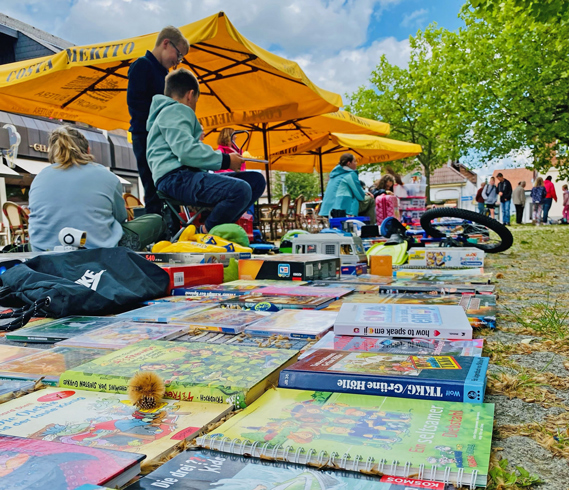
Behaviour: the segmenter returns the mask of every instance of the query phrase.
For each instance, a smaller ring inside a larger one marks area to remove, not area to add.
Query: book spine
[[[174,383],[167,384],[164,398],[192,402],[203,402],[234,405],[239,408],[245,408],[246,390],[240,389],[234,389],[230,387],[222,390],[214,386],[190,386]],[[59,381],[59,387],[91,391],[122,394],[127,394],[128,386],[130,378],[126,377],[111,375],[93,375],[84,373],[77,371],[69,370],[62,374]]]
[[[337,392],[343,393],[373,395],[428,400],[476,403],[482,403],[484,384],[483,382],[473,380],[468,383],[469,391],[475,390],[482,393],[481,397],[469,396],[465,389],[466,383],[460,380],[441,380],[420,378],[364,375],[348,375],[344,373],[334,373],[330,372],[324,373],[288,370],[286,369],[280,372],[279,387],[294,389]]]
[[[433,328],[425,326],[416,326],[412,327],[395,325],[373,326],[360,324],[335,322],[333,331],[335,335],[354,335],[366,337],[388,337],[411,338],[445,339],[452,340],[472,340],[472,329],[457,329],[437,327]]]
[[[287,337],[291,339],[298,339],[315,340],[321,338],[317,334],[295,333],[282,333],[274,331],[257,330],[253,329],[247,329],[246,333],[256,336],[271,337],[275,335],[282,335]]]

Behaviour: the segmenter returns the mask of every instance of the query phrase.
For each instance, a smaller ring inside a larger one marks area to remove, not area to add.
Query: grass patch
[[[502,459],[489,470],[490,479],[488,483],[487,490],[517,490],[521,488],[526,488],[543,482],[537,475],[531,475],[528,471],[518,465],[513,472],[508,471],[507,467],[508,463],[508,459]]]
[[[534,334],[547,338],[555,340],[562,340],[569,339],[569,311],[560,309],[557,300],[552,304],[549,300],[537,302],[518,313],[508,308],[509,313],[513,316],[513,320],[522,328],[521,332],[527,331]]]

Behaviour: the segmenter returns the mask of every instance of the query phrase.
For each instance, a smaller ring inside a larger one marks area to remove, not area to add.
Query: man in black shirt
[[[159,33],[154,49],[132,63],[128,73],[127,103],[131,119],[130,131],[132,135],[133,147],[141,180],[144,188],[146,213],[161,213],[161,206],[146,158],[147,141],[148,133],[146,125],[153,96],[159,94],[164,95],[165,79],[170,69],[178,65],[187,54],[190,48],[189,43],[178,29],[172,26],[168,26]]]
[[[510,225],[510,206],[512,194],[512,188],[511,184],[508,180],[504,178],[502,173],[498,173],[496,177],[498,178],[499,183],[497,187],[500,198],[501,208],[501,213],[502,221],[504,225]]]

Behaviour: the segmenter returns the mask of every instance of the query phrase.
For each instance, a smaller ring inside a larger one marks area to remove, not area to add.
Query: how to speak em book
[[[159,459],[170,452],[174,446],[197,436],[208,424],[215,422],[228,413],[230,406],[174,401],[162,401],[157,408],[150,410],[139,410],[123,395],[96,393],[78,390],[47,388],[4,403],[0,407],[0,434],[15,435],[35,440],[61,442],[71,447],[82,446],[110,449],[146,455],[149,460]]]
[[[445,355],[478,357],[482,355],[484,339],[460,340],[444,340],[416,338],[412,339],[401,339],[389,337],[382,338],[374,337],[339,336],[330,332],[300,355],[299,359],[306,357],[310,352],[320,349],[375,352],[394,354],[421,355]]]
[[[65,372],[60,378],[60,387],[85,390],[119,393],[126,393],[129,380],[137,371],[153,371],[164,380],[166,387],[166,397],[185,401],[227,404],[243,407],[250,403],[263,393],[267,387],[277,383],[279,370],[296,360],[299,351],[282,349],[249,347],[234,345],[193,342],[155,341],[141,341]]]
[[[75,490],[78,485],[98,483],[114,487],[122,486],[140,472],[140,462],[146,457],[140,454],[136,455],[125,452],[93,447],[85,447],[46,440],[37,440],[14,436],[0,435],[0,487],[7,490],[28,490],[41,488],[63,490]]]
[[[266,393],[254,403],[208,434],[198,439],[198,443],[203,447],[225,452],[292,462],[299,459],[303,464],[355,471],[378,472],[391,476],[403,477],[411,474],[420,479],[440,481],[448,480],[462,484],[486,485],[490,455],[494,406],[490,404],[469,404],[450,402],[442,402],[299,390],[284,390],[279,388]]]
[[[355,335],[389,337],[448,339],[460,339],[465,340],[472,339],[472,328],[462,306],[417,305],[413,304],[353,304],[347,303],[342,305],[334,324],[334,334],[339,335]]]
[[[279,387],[296,389],[321,390],[335,392],[391,396],[395,397],[475,403],[482,403],[486,384],[486,373],[488,366],[488,357],[423,356],[386,354],[385,353],[330,350],[321,349],[311,352],[303,359],[280,372]]]
[[[316,339],[320,338],[331,329],[336,318],[336,312],[325,312],[306,310],[281,310],[255,323],[250,325],[245,329],[245,333],[256,336],[271,336],[275,335],[284,336],[290,338]]]
[[[383,477],[339,471],[324,471],[302,465],[284,462],[268,461],[214,451],[190,449],[178,455],[151,473],[129,486],[127,490],[152,490],[163,488],[174,490],[264,490],[268,489],[279,490],[413,490],[418,489],[445,490],[445,484],[418,480],[410,478]],[[299,458],[299,462],[303,462],[305,458]]]

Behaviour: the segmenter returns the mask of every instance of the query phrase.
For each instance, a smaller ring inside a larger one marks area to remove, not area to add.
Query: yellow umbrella
[[[191,69],[200,80],[202,92],[198,106],[198,117],[205,129],[232,124],[253,124],[312,116],[337,110],[343,104],[340,96],[319,88],[308,79],[298,64],[275,55],[255,45],[242,36],[222,12],[179,28],[191,44],[191,49],[181,65]],[[118,41],[85,46],[72,47],[54,55],[0,66],[0,110],[84,122],[103,129],[128,128],[130,119],[126,102],[127,74],[130,63],[154,48],[157,33]]]
[[[414,156],[422,152],[421,145],[370,135],[332,133],[315,141],[312,148],[305,147],[303,151],[295,154],[288,154],[284,153],[271,155],[271,170],[309,173],[313,172],[315,168],[319,170],[321,179],[321,193],[324,194],[322,173],[331,171],[337,165],[342,154],[348,152],[353,153],[357,158],[359,165],[392,161]]]

